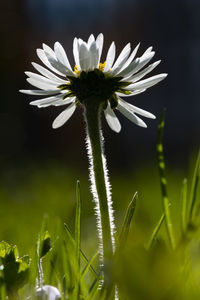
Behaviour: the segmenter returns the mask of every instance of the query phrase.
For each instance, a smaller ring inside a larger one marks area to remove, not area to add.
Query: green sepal
[[[82,71],[80,75],[80,79],[83,80],[87,79],[87,77],[88,73],[84,71]]]
[[[80,103],[79,101],[76,97],[75,102],[76,107],[77,107],[81,104]]]
[[[109,101],[112,109],[115,109],[117,107],[118,103],[118,99],[115,93],[110,97]]]
[[[58,88],[61,90],[66,90],[67,89],[68,91],[69,87],[69,84],[62,84],[57,87]]]
[[[123,88],[128,86],[132,83],[131,82],[121,81],[118,83],[119,87]]]
[[[128,90],[120,89],[117,90],[117,91],[126,95],[130,95],[132,92]]]
[[[107,106],[108,106],[108,102],[105,101],[102,106],[102,109],[105,110],[106,110]]]
[[[101,70],[97,69],[94,69],[94,73],[97,75],[98,75],[99,78],[105,78],[104,74]],[[90,73],[92,73],[91,71]]]
[[[70,82],[74,82],[77,78],[78,77],[72,76],[67,76],[67,78]]]
[[[65,99],[73,96],[75,95],[71,92],[67,93],[64,97],[63,95],[63,100],[65,100]]]

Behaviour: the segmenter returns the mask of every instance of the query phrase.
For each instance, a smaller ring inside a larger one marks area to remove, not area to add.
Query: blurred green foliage
[[[40,239],[40,257],[45,255],[42,260],[43,275],[45,284],[57,286],[66,300],[69,294],[71,299],[76,299],[77,290],[86,295],[90,289],[93,299],[104,299],[104,295],[98,295],[97,288],[98,267],[97,242],[95,220],[93,209],[92,196],[90,195],[87,171],[69,169],[63,165],[48,164],[6,169],[1,175],[0,189],[1,213],[0,240],[5,240],[9,243],[18,245],[20,255],[29,254],[32,259],[31,272],[29,283],[33,286],[38,273],[36,243]],[[111,179],[113,191],[113,197],[118,235],[124,229],[126,236],[121,247],[111,273],[118,286],[121,299],[134,299],[138,300],[155,299],[186,299],[199,299],[200,293],[200,237],[198,221],[198,214],[199,188],[195,189],[196,183],[192,180],[193,160],[188,172],[188,190],[193,190],[193,202],[195,197],[195,222],[185,224],[184,235],[182,228],[182,200],[183,196],[182,181],[186,174],[184,170],[173,166],[166,168],[166,176],[168,180],[168,193],[172,220],[177,247],[175,251],[171,250],[164,222],[161,217],[163,212],[159,178],[156,159],[154,163],[142,167],[129,173],[112,174]],[[78,176],[81,183],[81,250],[80,257],[77,253],[76,239],[79,240],[79,231],[75,236],[76,228],[80,227],[76,214],[76,197],[80,196],[76,191],[76,180]],[[124,226],[129,226],[132,217],[131,226],[126,228],[122,226],[128,205],[136,190],[138,194],[137,203],[133,202],[130,206]],[[20,290],[20,295],[27,296],[34,292],[29,285]],[[155,229],[156,233],[149,249],[148,243]],[[40,226],[45,215],[45,226]],[[80,260],[80,270],[78,264],[77,259]],[[66,222],[68,227],[63,227]],[[90,299],[89,296],[82,299]]]
[[[89,183],[87,170],[83,171],[69,169],[65,165],[44,165],[28,166],[19,168],[15,168],[4,171],[0,181],[0,217],[1,221],[0,232],[0,240],[5,240],[10,243],[17,243],[22,254],[30,251],[34,248],[44,215],[48,215],[50,220],[49,225],[49,229],[54,231],[60,219],[74,229],[74,223],[76,203],[76,194],[75,189],[77,177],[80,179],[82,193],[82,242],[86,244],[88,249],[88,242],[92,244],[96,237],[95,218],[93,212],[93,208],[92,197],[89,190]],[[148,238],[152,228],[159,218],[162,212],[162,204],[160,192],[159,178],[155,159],[155,165],[144,166],[132,172],[115,174],[111,171],[111,179],[113,194],[113,198],[117,227],[120,229],[123,217],[126,211],[128,204],[137,190],[138,194],[138,201],[133,225],[135,237],[135,230],[143,232],[138,239],[134,237],[135,242],[142,239]],[[172,203],[172,208],[173,220],[179,228],[179,215],[182,180],[185,174],[179,169],[172,170],[168,170],[169,197]],[[130,235],[134,234],[131,229]]]

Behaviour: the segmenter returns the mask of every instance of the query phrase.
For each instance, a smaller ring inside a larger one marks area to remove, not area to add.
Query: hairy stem
[[[113,233],[114,229],[113,216],[112,204],[109,181],[108,180],[105,157],[103,151],[103,139],[100,127],[100,114],[102,109],[98,102],[93,101],[86,105],[85,106],[85,116],[87,127],[87,143],[90,166],[90,171],[91,189],[93,196],[95,204],[95,210],[97,218],[97,222],[99,238],[99,249],[101,262],[103,269],[104,284],[109,284],[109,279],[107,276],[107,269],[111,266],[114,247],[114,240]]]

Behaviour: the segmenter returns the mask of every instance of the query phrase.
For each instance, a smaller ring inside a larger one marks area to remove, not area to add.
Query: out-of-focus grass
[[[165,228],[162,224],[157,237],[158,242],[153,242],[151,249],[147,251],[148,242],[163,212],[159,178],[156,161],[153,163],[127,173],[112,174],[111,179],[116,222],[118,233],[120,233],[126,209],[135,192],[138,191],[138,197],[128,238],[120,251],[120,257],[114,265],[113,275],[123,299],[134,299],[138,300],[155,299],[187,299],[198,299],[200,294],[198,286],[200,281],[199,236],[198,230],[191,229],[191,238],[187,236],[183,238],[181,229],[182,219],[181,211],[182,207],[181,198],[182,183],[185,173],[174,167],[167,168],[168,189],[169,199],[171,203],[170,207],[175,234],[175,238],[178,246],[175,252],[171,251]],[[0,214],[1,225],[0,230],[0,240],[5,240],[10,243],[18,245],[20,256],[29,253],[33,260],[32,269],[34,265],[35,248],[44,215],[48,215],[46,226],[51,236],[53,249],[44,259],[43,265],[46,284],[52,284],[63,290],[63,274],[70,271],[68,263],[64,264],[65,256],[73,261],[76,249],[70,248],[66,252],[60,239],[70,240],[63,225],[67,223],[74,236],[75,229],[76,197],[76,185],[77,173],[81,184],[82,217],[81,228],[81,248],[89,259],[97,252],[97,242],[95,220],[93,209],[92,196],[90,195],[87,171],[73,170],[63,165],[47,164],[34,166],[28,165],[24,168],[9,168],[1,174],[0,191],[0,201],[1,205]],[[87,267],[81,255],[81,270]],[[86,274],[86,283],[91,281],[91,275]],[[190,189],[192,180],[190,175],[188,187]],[[92,264],[97,271],[97,260]],[[65,278],[69,285],[71,278]],[[84,292],[84,284],[81,283],[81,288]],[[104,299],[100,297],[91,299]],[[78,234],[75,239],[79,239]]]
[[[32,249],[34,241],[36,241],[44,215],[48,214],[50,221],[50,229],[55,227],[58,218],[67,223],[73,230],[76,199],[75,187],[77,178],[81,183],[81,190],[83,206],[82,221],[82,242],[87,244],[96,237],[95,220],[93,209],[92,197],[89,191],[89,184],[87,170],[83,171],[69,169],[67,166],[51,164],[46,165],[26,166],[26,168],[14,168],[7,170],[1,175],[0,188],[0,218],[1,222],[0,231],[0,240],[5,240],[12,243],[16,243],[22,252],[26,252]],[[132,198],[134,193],[138,190],[138,199],[136,211],[134,218],[134,223],[130,233],[134,235],[135,242],[139,242],[148,238],[154,225],[158,220],[162,212],[162,205],[157,167],[155,161],[155,165],[146,166],[128,173],[124,173],[112,174],[111,180],[113,193],[113,199],[117,226],[119,230],[128,204]],[[180,217],[179,211],[180,209],[181,187],[183,175],[180,171],[173,170],[168,174],[169,192],[169,197],[172,203],[172,214],[173,220],[179,227]],[[136,238],[136,231],[140,232]]]
[[[188,182],[184,178],[182,172],[176,170],[175,166],[165,168],[162,140],[164,113],[160,121],[157,147],[158,161],[158,173],[156,161],[127,173],[119,173],[112,176],[113,198],[117,228],[116,239],[116,250],[108,269],[109,287],[104,285],[98,290],[98,282],[102,279],[97,260],[97,242],[95,220],[91,198],[88,186],[87,172],[71,169],[64,165],[46,164],[36,166],[26,165],[26,168],[8,168],[0,175],[0,199],[1,203],[0,218],[1,222],[0,231],[0,239],[18,246],[21,255],[28,253],[32,259],[31,267],[29,257],[19,258],[16,248],[4,243],[0,243],[0,299],[6,300],[6,292],[10,299],[23,299],[28,296],[36,300],[34,286],[37,281],[40,287],[46,284],[58,287],[61,293],[61,299],[77,300],[81,299],[94,300],[113,300],[112,293],[117,285],[120,300],[132,299],[139,300],[175,300],[180,299],[184,300],[199,299],[200,293],[200,258],[199,254],[200,244],[200,205],[199,201],[200,153],[191,176],[187,174]],[[18,290],[24,282],[28,283],[18,294]],[[76,182],[77,173],[82,184]],[[34,246],[37,239],[37,248]]]

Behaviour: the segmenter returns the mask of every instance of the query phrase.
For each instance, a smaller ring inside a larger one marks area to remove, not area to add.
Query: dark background
[[[139,128],[120,115],[119,117],[122,124],[122,130],[120,134],[113,133],[105,124],[104,129],[106,141],[106,151],[109,163],[114,168],[126,170],[131,169],[136,165],[148,163],[155,159],[155,148],[158,119],[163,107],[167,108],[165,135],[165,148],[168,160],[181,165],[186,162],[191,154],[199,145],[200,122],[199,113],[200,109],[199,98],[200,58],[200,0],[179,0],[171,1],[149,0],[54,0],[1,0],[0,9],[0,30],[1,34],[0,53],[0,64],[1,68],[0,77],[1,86],[0,119],[0,157],[1,165],[5,167],[37,162],[56,161],[81,168],[87,166],[84,144],[85,132],[81,111],[76,111],[72,118],[61,128],[55,131],[50,127],[54,119],[63,108],[53,108],[40,109],[28,105],[33,97],[19,93],[18,90],[29,88],[24,71],[32,71],[31,61],[39,62],[35,50],[41,47],[42,41],[53,47],[54,41],[60,41],[66,50],[71,63],[73,66],[72,45],[75,36],[85,39],[92,33],[96,35],[102,32],[105,39],[103,57],[114,39],[119,53],[126,43],[130,41],[133,47],[141,41],[141,53],[148,47],[152,45],[156,52],[154,60],[162,59],[161,63],[151,75],[166,72],[170,75],[164,81],[140,95],[127,99],[136,105],[153,113],[157,116],[157,120],[147,120],[148,129]]]

